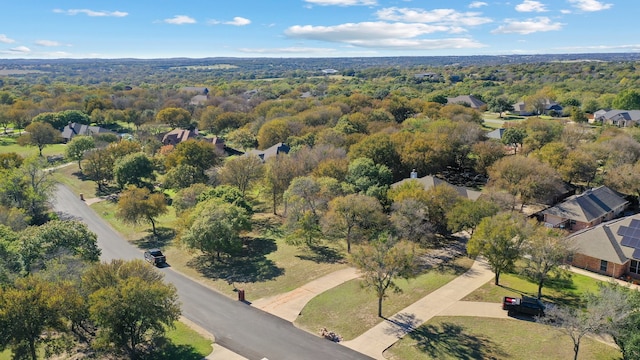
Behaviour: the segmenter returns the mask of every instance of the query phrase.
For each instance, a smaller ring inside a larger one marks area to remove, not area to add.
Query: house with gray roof
[[[548,99],[545,99],[544,103],[544,107],[543,114],[548,115],[552,113],[559,115],[563,115],[563,107],[559,104],[555,102]],[[526,116],[539,115],[528,109],[525,102],[520,102],[513,104],[514,110],[509,113],[511,113],[522,116]]]
[[[109,129],[102,128],[98,126],[92,126],[83,124],[75,123],[69,123],[62,131],[61,136],[65,142],[70,141],[75,135],[81,135],[90,136],[104,133],[108,133],[117,134]]]
[[[552,227],[563,228],[572,231],[577,231],[583,229],[592,227],[604,222],[611,220],[617,217],[628,207],[629,203],[624,197],[615,191],[605,186],[599,187],[587,190],[581,194],[571,196],[562,202],[541,212],[544,217],[545,226]]]
[[[459,95],[461,96],[452,97],[448,97],[447,100],[447,104],[465,104],[474,109],[479,109],[487,104],[473,95]]]
[[[640,123],[640,110],[610,110],[608,111],[600,110],[594,113],[594,122],[599,122],[605,124],[621,127],[629,127],[634,126]]]
[[[453,188],[457,191],[460,196],[472,200],[477,200],[480,196],[482,192],[464,187],[453,185],[442,179],[429,175],[419,178],[418,178],[416,173],[412,171],[412,176],[392,184],[390,188],[394,188],[403,184],[410,181],[416,181],[421,184],[424,188],[426,190],[430,189],[438,185],[444,185],[449,186]]]
[[[248,151],[247,154],[255,155],[259,157],[264,161],[271,157],[281,154],[288,154],[291,148],[286,144],[281,142],[274,145],[264,150],[258,150],[256,149]]]
[[[571,260],[571,265],[617,278],[629,276],[639,280],[640,278],[640,234],[640,214],[629,216],[613,220],[575,233],[567,238],[568,244],[574,253]]]

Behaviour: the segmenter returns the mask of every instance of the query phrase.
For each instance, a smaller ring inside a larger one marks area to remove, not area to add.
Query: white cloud
[[[411,23],[364,22],[362,23],[349,23],[333,26],[292,26],[285,31],[285,35],[290,37],[348,44],[359,47],[413,50],[422,50],[456,48],[476,48],[485,46],[469,38],[455,38],[431,39],[417,38],[420,36],[450,30],[448,26]]]
[[[116,11],[97,11],[86,9],[70,9],[66,10],[58,9],[54,9],[53,12],[57,13],[61,13],[69,15],[73,15],[84,14],[91,17],[123,17],[128,16],[128,12]]]
[[[41,46],[50,47],[61,46],[61,44],[60,43],[56,41],[46,40],[39,40],[35,41],[35,44]]]
[[[505,34],[510,33],[515,33],[524,35],[539,32],[554,31],[559,30],[563,27],[563,23],[554,23],[547,17],[536,17],[538,18],[528,19],[524,21],[519,21],[511,19],[505,20],[505,24],[492,31],[492,33],[501,33]]]
[[[165,23],[172,24],[180,25],[185,24],[192,24],[196,23],[196,20],[188,16],[184,15],[177,15],[172,18],[165,19],[163,20]]]
[[[610,8],[614,5],[609,3],[604,3],[600,1],[596,0],[569,0],[570,3],[574,4],[575,7],[583,11],[590,12],[605,10]]]
[[[590,52],[594,51],[607,52],[636,52],[640,51],[640,44],[627,44],[625,45],[603,45],[585,46],[565,47],[557,48],[557,50],[575,52]]]
[[[304,0],[308,3],[316,5],[325,6],[360,6],[364,5],[366,6],[377,5],[377,0]]]
[[[483,6],[487,6],[489,5],[485,2],[479,1],[475,1],[471,3],[470,3],[468,7],[471,8],[479,8]]]
[[[16,40],[7,37],[5,34],[0,34],[0,43],[5,43],[7,44],[16,42],[14,41]]]
[[[241,52],[246,53],[269,54],[284,54],[282,53],[291,54],[324,54],[334,52],[336,52],[336,49],[326,48],[297,47],[287,47],[285,48],[245,48],[237,49]]]
[[[475,12],[459,12],[453,9],[435,9],[430,11],[422,9],[402,8],[391,7],[382,9],[376,12],[378,19],[390,21],[398,21],[422,23],[448,24],[458,26],[475,26],[492,22],[490,18],[480,17],[481,13]]]
[[[538,1],[530,0],[524,0],[524,2],[520,4],[519,4],[515,7],[516,11],[521,12],[543,12],[547,11],[546,6],[546,5]]]
[[[561,9],[560,12],[562,14],[571,14],[571,10],[567,9]]]
[[[232,21],[225,22],[225,24],[229,25],[240,26],[244,26],[250,24],[251,22],[250,20],[242,17],[234,17]]]
[[[30,51],[32,50],[25,46],[20,46],[13,48],[9,49],[10,52],[15,53],[22,53],[24,54],[32,52]]]

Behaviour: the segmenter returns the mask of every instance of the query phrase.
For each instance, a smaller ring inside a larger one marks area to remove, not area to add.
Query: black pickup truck
[[[503,299],[503,310],[507,310],[510,316],[517,313],[522,314],[533,316],[544,316],[545,305],[537,298],[524,296],[521,298],[511,297],[505,296]]]
[[[165,264],[166,262],[166,256],[162,253],[160,249],[151,249],[144,252],[144,256],[145,260],[152,264],[156,266],[160,266]]]

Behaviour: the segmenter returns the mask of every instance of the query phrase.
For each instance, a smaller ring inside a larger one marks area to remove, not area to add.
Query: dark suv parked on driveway
[[[166,258],[164,254],[162,253],[160,249],[151,249],[144,252],[144,256],[145,260],[152,264],[156,266],[160,266],[165,264],[166,262]]]

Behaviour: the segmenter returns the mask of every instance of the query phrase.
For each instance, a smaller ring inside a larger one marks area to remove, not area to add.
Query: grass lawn
[[[492,302],[501,303],[503,296],[519,296],[524,295],[533,296],[537,296],[537,285],[526,278],[516,274],[502,274],[500,277],[500,285],[494,285],[493,279],[464,298],[463,301],[471,301]],[[561,280],[551,281],[542,289],[543,300],[555,303],[569,305],[578,305],[581,295],[587,292],[597,293],[598,289],[598,285],[599,281],[583,275],[572,273],[566,273],[569,277]]]
[[[25,158],[35,155],[38,155],[38,148],[33,146],[21,146],[17,144],[17,137],[7,136],[0,136],[0,153],[14,152]],[[54,144],[48,145],[43,149],[43,156],[47,156],[64,154],[65,150],[65,144]]]
[[[97,186],[95,182],[87,180],[83,180],[83,176],[76,163],[72,163],[64,167],[54,170],[53,176],[56,181],[65,185],[71,189],[76,195],[83,194],[86,200],[97,196]]]
[[[397,342],[383,353],[387,359],[398,360],[421,359],[499,359],[525,360],[530,359],[560,360],[573,358],[573,343],[568,336],[550,327],[532,322],[520,320],[465,317],[435,317]],[[586,337],[581,341],[579,360],[607,360],[620,359],[621,353],[616,348],[590,338]]]
[[[363,288],[361,280],[355,279],[336,287],[317,296],[306,305],[295,322],[299,327],[316,334],[320,328],[324,327],[339,334],[346,340],[351,340],[383,320],[377,316],[377,298],[374,293]],[[383,303],[383,315],[391,316],[447,283],[470,268],[474,260],[464,257],[460,257],[444,268],[431,270],[414,279],[397,281],[397,285],[403,290],[398,294],[390,293]]]

